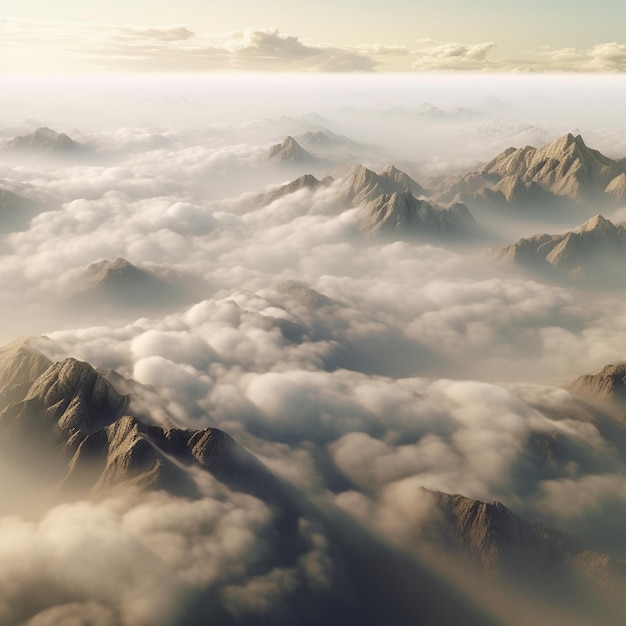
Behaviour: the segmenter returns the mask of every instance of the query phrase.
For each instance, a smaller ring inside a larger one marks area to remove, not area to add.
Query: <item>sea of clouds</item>
[[[21,229],[0,235],[0,319],[5,343],[20,335],[46,335],[56,343],[47,349],[51,357],[73,356],[138,381],[132,407],[156,422],[225,430],[305,496],[325,503],[385,542],[416,552],[415,531],[432,506],[425,488],[503,503],[525,518],[554,526],[624,558],[626,548],[619,522],[626,512],[626,468],[622,446],[560,385],[626,355],[626,319],[621,292],[551,284],[495,265],[482,245],[447,246],[439,242],[366,240],[358,230],[358,209],[342,206],[340,184],[300,191],[263,206],[260,195],[308,171],[306,165],[289,169],[269,166],[262,159],[268,148],[289,134],[328,129],[361,143],[374,170],[393,162],[427,187],[428,176],[469,170],[509,146],[539,145],[581,125],[588,144],[612,156],[626,156],[626,127],[616,115],[597,118],[602,98],[590,99],[584,77],[563,79],[542,93],[541,106],[511,91],[511,80],[483,79],[469,89],[466,80],[359,78],[339,86],[335,79],[238,79],[149,79],[147,94],[107,82],[101,95],[69,81],[65,100],[34,102],[33,92],[46,93],[46,85],[13,83],[14,104],[5,101],[2,137],[9,138],[45,124],[90,146],[91,152],[69,162],[1,153],[0,186],[33,201],[37,213]],[[202,478],[206,496],[195,503],[157,494],[58,504],[38,516],[3,509],[0,530],[0,621],[6,624],[128,626],[177,623],[177,612],[193,591],[211,589],[218,614],[245,622],[252,615],[270,615],[276,624],[294,617],[287,599],[327,588],[340,569],[323,530],[302,519],[299,556],[289,564],[268,556],[275,544],[271,510],[263,503]],[[90,263],[121,257],[145,269],[164,268],[197,281],[186,302],[137,311],[74,306],[71,292]],[[540,215],[533,223],[481,223],[503,245],[547,228]],[[562,456],[553,464],[538,462],[536,440],[559,438]],[[566,97],[585,96],[561,116]],[[338,148],[337,165],[354,163]],[[613,83],[607,78],[598,93],[610,93]],[[438,113],[422,105],[433,101]]]

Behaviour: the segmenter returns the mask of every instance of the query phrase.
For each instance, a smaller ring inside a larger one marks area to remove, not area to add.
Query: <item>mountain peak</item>
[[[542,148],[541,151],[556,158],[573,150],[579,150],[586,151],[588,149],[581,135],[574,135],[569,132],[568,133],[552,141]]]
[[[56,139],[61,134],[53,130],[48,127],[40,127],[35,130],[33,134],[47,139]]]
[[[294,164],[300,162],[312,162],[317,161],[315,157],[301,146],[290,134],[281,143],[271,146],[265,156],[265,160],[271,163],[278,164]]]
[[[41,156],[66,156],[84,154],[89,152],[88,148],[84,145],[73,140],[66,133],[59,133],[47,127],[40,127],[29,134],[15,137],[7,143],[7,147],[12,150],[31,152],[35,153]]]
[[[602,231],[604,232],[616,230],[616,226],[611,222],[599,214],[598,214],[588,220],[579,227],[578,232]]]
[[[130,268],[135,266],[127,260],[121,257],[117,257],[112,263],[107,261],[108,268],[113,271],[126,270]]]

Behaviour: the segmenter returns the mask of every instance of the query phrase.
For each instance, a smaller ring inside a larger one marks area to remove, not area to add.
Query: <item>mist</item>
[[[0,337],[4,345],[21,336],[48,337],[31,344],[52,363],[71,357],[91,364],[121,394],[129,394],[128,413],[155,428],[222,429],[260,460],[281,496],[273,499],[186,465],[168,448],[160,460],[186,476],[195,496],[131,488],[100,492],[98,479],[66,492],[34,461],[28,470],[1,444],[0,621],[5,624],[128,626],[190,624],[200,618],[222,624],[319,623],[330,618],[383,624],[387,605],[400,597],[388,623],[452,624],[465,610],[469,624],[572,623],[578,610],[581,624],[619,624],[619,587],[597,590],[588,574],[562,573],[568,584],[548,598],[530,584],[525,565],[493,570],[483,589],[472,582],[478,564],[467,562],[442,539],[448,494],[488,503],[498,502],[525,520],[550,528],[570,562],[607,558],[621,573],[626,547],[620,521],[626,512],[626,448],[622,408],[615,415],[566,389],[576,377],[626,359],[626,317],[623,313],[626,196],[615,181],[626,156],[626,123],[618,103],[626,87],[623,76],[367,75],[151,75],[137,77],[8,77],[0,106]],[[569,133],[603,156],[607,179],[574,188],[527,184],[521,197],[498,195],[502,179],[483,167],[507,148],[544,147]],[[0,435],[12,436],[15,414],[49,400],[39,380],[15,380],[6,356]],[[417,607],[402,573],[416,575],[433,594],[427,606]],[[514,616],[502,608],[498,594],[531,608]],[[390,575],[377,601],[365,598],[377,586],[377,567]],[[65,452],[52,457],[62,477],[75,471]],[[591,218],[601,213],[611,226]]]

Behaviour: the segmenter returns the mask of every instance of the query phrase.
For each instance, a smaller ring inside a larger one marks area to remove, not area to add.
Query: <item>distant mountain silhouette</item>
[[[137,267],[125,259],[119,258],[113,261],[103,260],[89,265],[85,270],[81,279],[75,284],[69,297],[72,303],[89,308],[101,306],[128,309],[135,309],[170,306],[190,301],[194,296],[194,289],[201,289],[201,281],[195,280],[188,276],[169,271],[165,268],[157,268],[149,270]],[[201,299],[201,292],[197,297]]]
[[[28,135],[18,136],[8,141],[5,146],[5,149],[20,154],[26,154],[39,157],[72,158],[77,158],[88,154],[92,151],[86,146],[73,140],[66,133],[59,133],[47,127],[42,127],[37,129]]]
[[[300,146],[300,144],[291,136],[287,136],[281,143],[271,146],[263,158],[268,164],[275,165],[291,166],[298,165],[313,165],[321,163],[321,160]]]

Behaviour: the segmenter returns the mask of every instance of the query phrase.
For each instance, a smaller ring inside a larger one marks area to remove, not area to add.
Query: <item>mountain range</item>
[[[437,201],[450,202],[455,201],[468,203],[470,207],[479,205],[496,206],[511,205],[543,209],[555,206],[566,206],[591,201],[620,202],[626,199],[626,159],[612,159],[587,146],[581,136],[569,133],[541,147],[507,148],[481,167],[461,176],[449,176],[431,180]]]
[[[294,488],[281,480],[231,437],[217,428],[194,430],[153,422],[149,416],[135,417],[132,398],[118,391],[122,377],[112,372],[98,372],[88,364],[69,357],[53,363],[42,351],[51,346],[45,339],[21,339],[0,349],[0,451],[19,468],[27,464],[30,472],[40,472],[41,498],[53,491],[57,498],[100,497],[126,489],[145,491],[162,490],[181,498],[197,499],[202,497],[192,472],[206,472],[234,491],[250,494],[273,506],[277,533],[270,562],[281,561],[280,551],[298,552],[296,537],[299,519],[311,519],[324,528],[336,554],[336,564],[358,592],[356,605],[347,597],[322,596],[312,618],[300,618],[309,625],[322,618],[338,624],[354,618],[363,624],[417,623],[428,625],[456,623],[495,625],[432,572],[387,547],[342,515],[318,508]],[[508,580],[540,591],[549,599],[565,594],[571,599],[589,597],[588,584],[611,591],[625,584],[626,564],[589,548],[562,533],[522,519],[500,503],[487,503],[457,495],[426,491],[431,503],[430,513],[416,528],[416,549],[427,555],[434,555],[486,579]],[[210,615],[194,605],[194,617]],[[295,618],[293,606],[287,611],[288,619]],[[408,602],[412,594],[419,602]]]
[[[459,203],[445,208],[423,199],[428,192],[406,173],[389,164],[379,173],[362,165],[338,168],[335,172],[335,178],[328,176],[319,180],[309,173],[258,197],[259,204],[266,205],[303,189],[314,191],[334,186],[338,194],[337,213],[351,206],[359,210],[358,228],[366,237],[383,236],[397,239],[433,236],[440,238],[465,236],[477,233],[479,229],[467,207]]]
[[[573,280],[581,281],[603,286],[624,284],[621,273],[617,269],[626,259],[626,230],[622,224],[614,224],[600,215],[596,215],[575,230],[553,235],[541,234],[519,240],[515,243],[500,250],[497,255],[500,262],[509,265],[514,265],[535,272],[543,273],[550,278]]]

